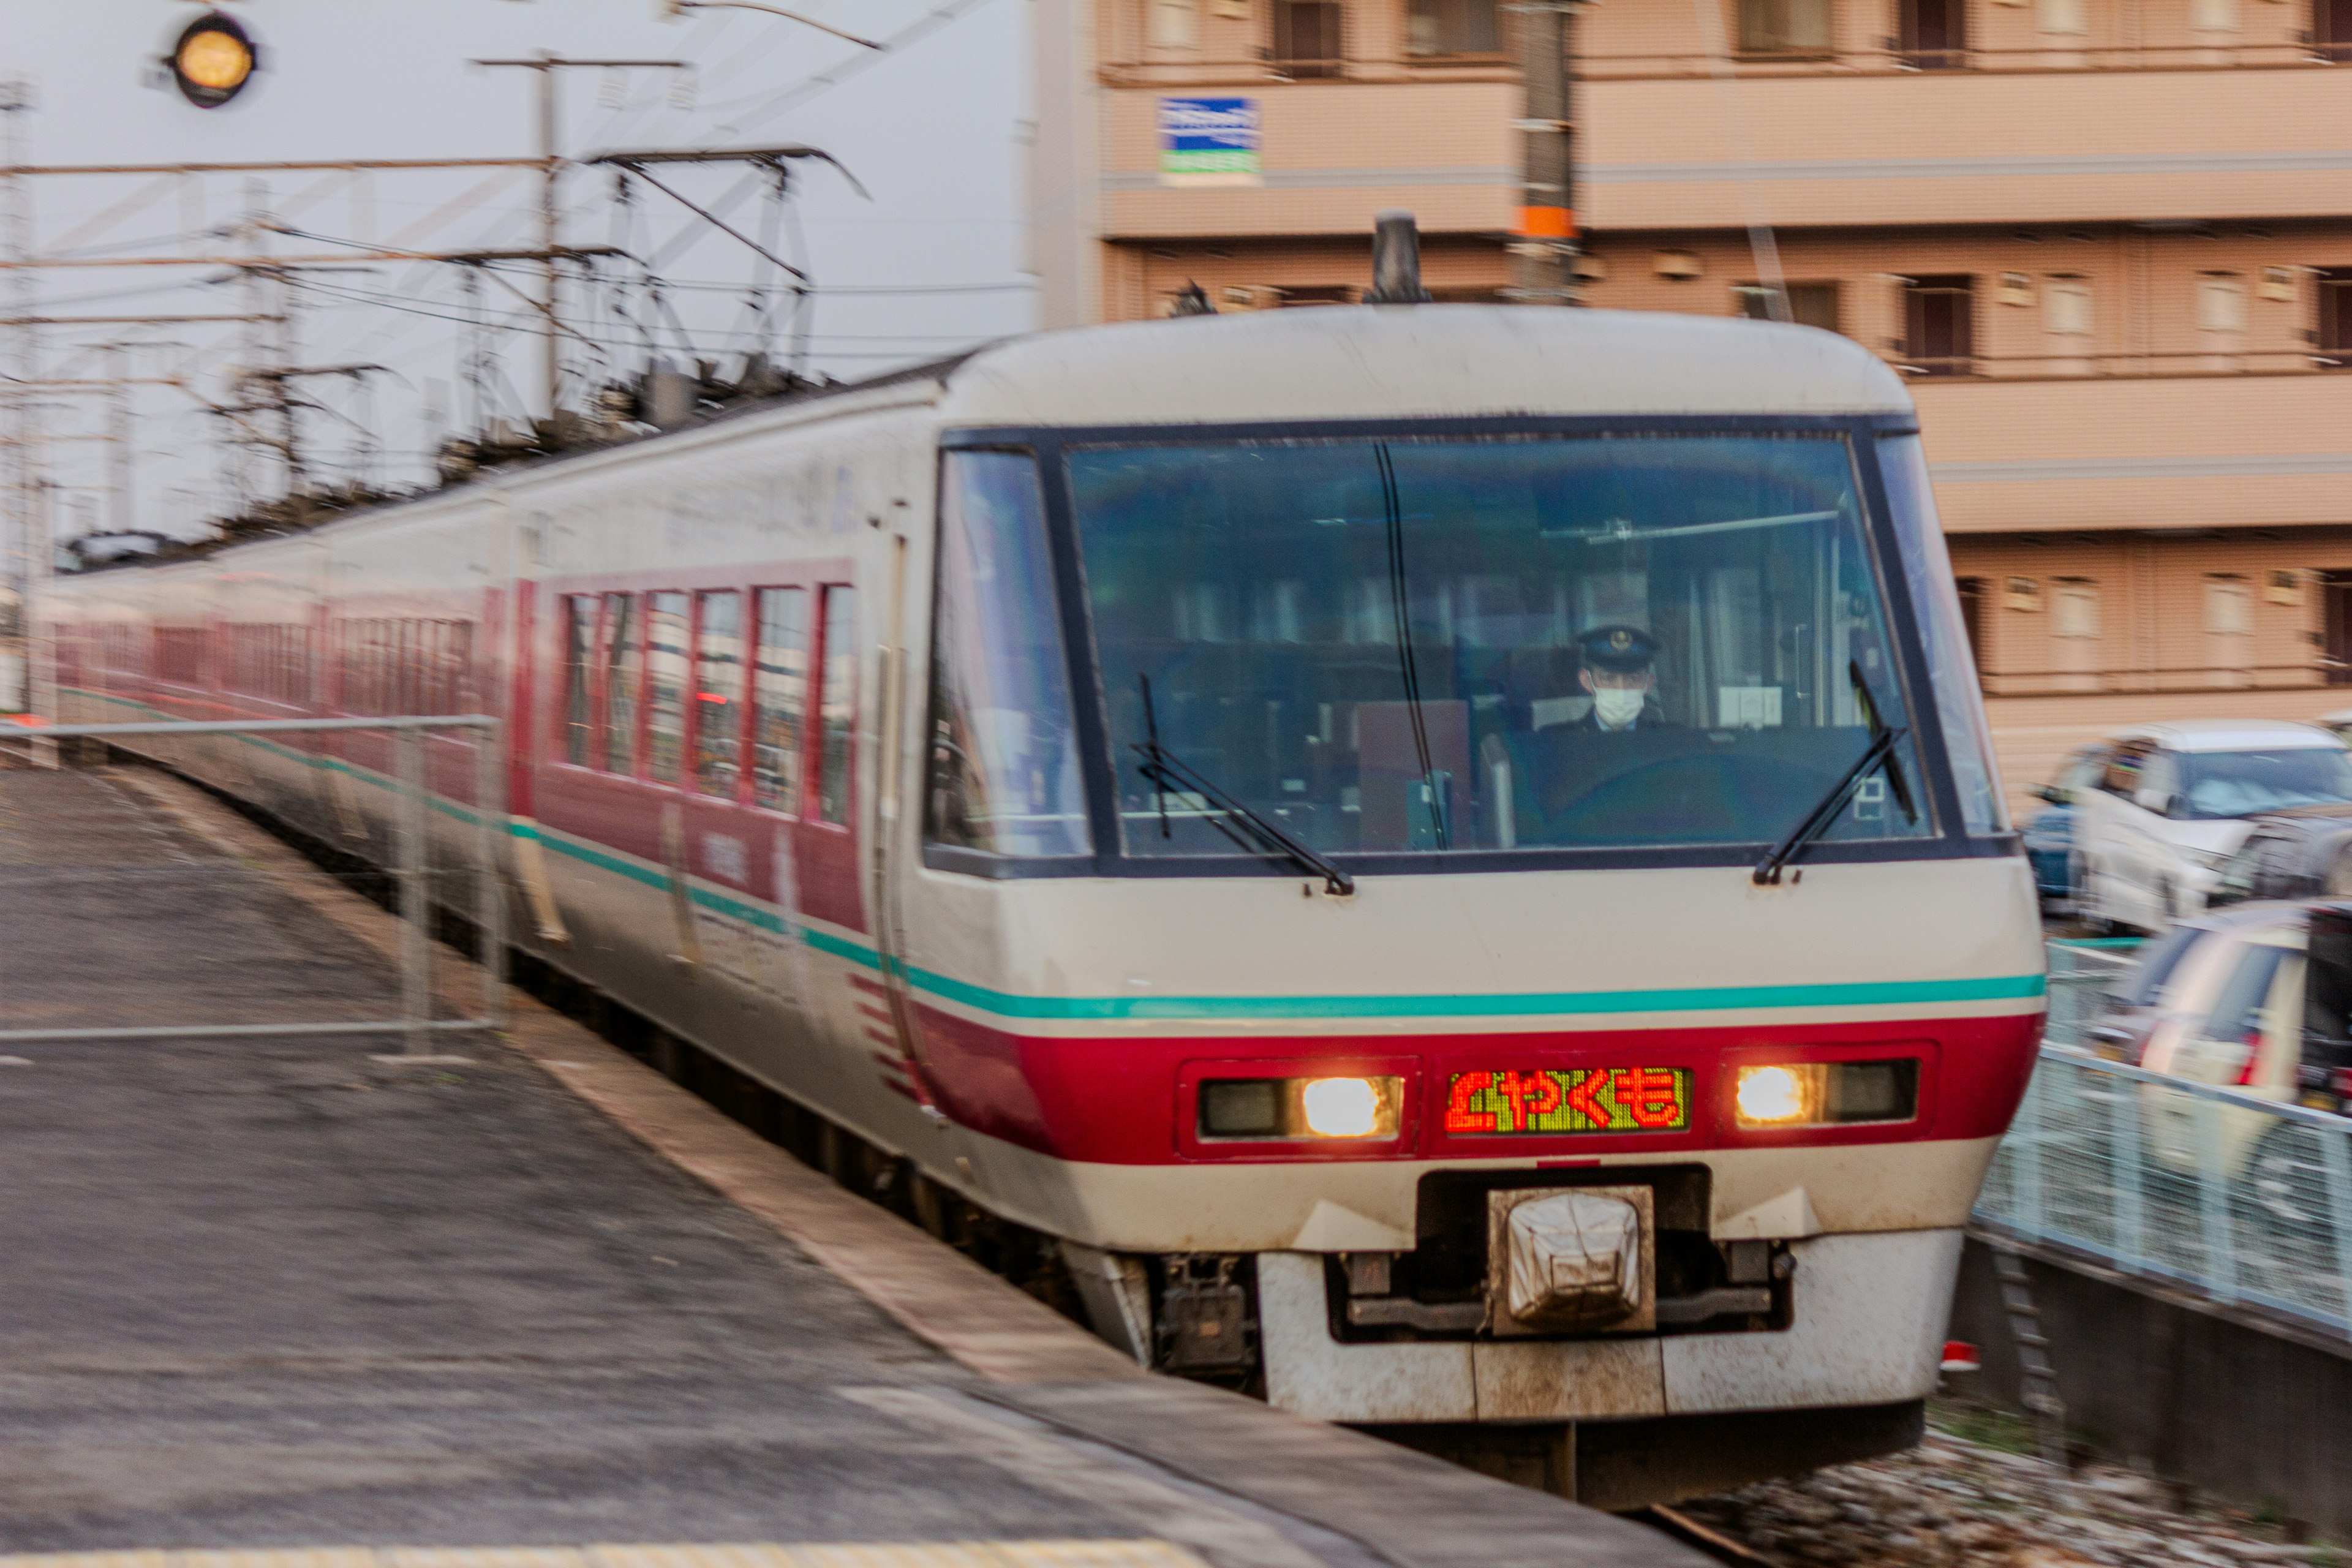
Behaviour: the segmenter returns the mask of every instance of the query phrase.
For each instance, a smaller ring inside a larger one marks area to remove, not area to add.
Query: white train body
[[[1102,1325],[1177,1367],[1215,1365],[1219,1327],[1244,1337],[1266,1397],[1308,1415],[1366,1424],[1604,1424],[1727,1416],[1898,1430],[1933,1384],[1964,1220],[2029,1069],[2043,1002],[2032,880],[2000,811],[1906,395],[1883,366],[1829,334],[1744,322],[1479,307],[1381,307],[1092,329],[1009,342],[940,370],[772,405],[193,560],[61,578],[40,605],[66,721],[487,710],[502,719],[518,944],[995,1214],[1064,1239]],[[1642,1198],[1647,1314],[1567,1330],[1510,1321],[1496,1292],[1502,1214],[1528,1193],[1599,1188]],[[182,742],[173,760],[218,786],[380,849],[388,830],[387,752],[363,734],[329,743]],[[1871,710],[1902,733],[1789,876],[1759,883],[1750,869],[1872,742]],[[1156,755],[1186,766],[1353,879],[1344,897],[1211,794],[1148,769]],[[1632,729],[1607,731],[1597,706],[1610,626],[1650,685]],[[1299,1098],[1325,1079],[1369,1086],[1369,1131],[1319,1137]],[[472,810],[471,741],[433,742],[449,855]]]

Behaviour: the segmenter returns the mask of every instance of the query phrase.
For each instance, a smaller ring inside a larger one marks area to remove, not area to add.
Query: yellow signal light
[[[183,31],[168,61],[177,88],[189,101],[202,108],[215,108],[229,101],[247,85],[258,65],[258,52],[250,36],[237,20],[219,12],[212,12],[197,19]]]

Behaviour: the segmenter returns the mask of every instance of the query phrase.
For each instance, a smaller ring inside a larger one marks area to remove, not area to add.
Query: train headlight
[[[1370,1079],[1334,1078],[1305,1081],[1300,1091],[1300,1110],[1307,1131],[1319,1137],[1355,1138],[1373,1136],[1380,1131],[1381,1105],[1377,1086]]]
[[[1797,1125],[1817,1120],[1812,1112],[1819,1100],[1819,1068],[1809,1065],[1775,1065],[1738,1068],[1736,1093],[1739,1122],[1744,1126],[1765,1127]]]
[[[1737,1121],[1742,1128],[1769,1129],[1814,1125],[1909,1121],[1917,1113],[1918,1061],[1914,1058],[1888,1060],[1778,1064],[1741,1067],[1737,1071],[1734,1094]]]
[[[1212,1079],[1200,1083],[1197,1129],[1203,1139],[1277,1140],[1298,1139],[1364,1140],[1392,1139],[1398,1135],[1402,1098],[1402,1079],[1391,1077],[1331,1077],[1312,1079]]]

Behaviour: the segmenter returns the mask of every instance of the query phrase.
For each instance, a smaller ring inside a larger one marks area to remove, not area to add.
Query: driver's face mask
[[[1642,689],[1600,686],[1593,691],[1594,710],[1600,723],[1611,728],[1622,728],[1633,722],[1643,710],[1645,694]]]

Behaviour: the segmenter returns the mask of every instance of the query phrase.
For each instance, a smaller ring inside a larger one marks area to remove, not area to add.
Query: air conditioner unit
[[[1686,250],[1660,250],[1654,255],[1654,272],[1657,277],[1673,280],[1690,280],[1704,276],[1704,265],[1699,257]]]

